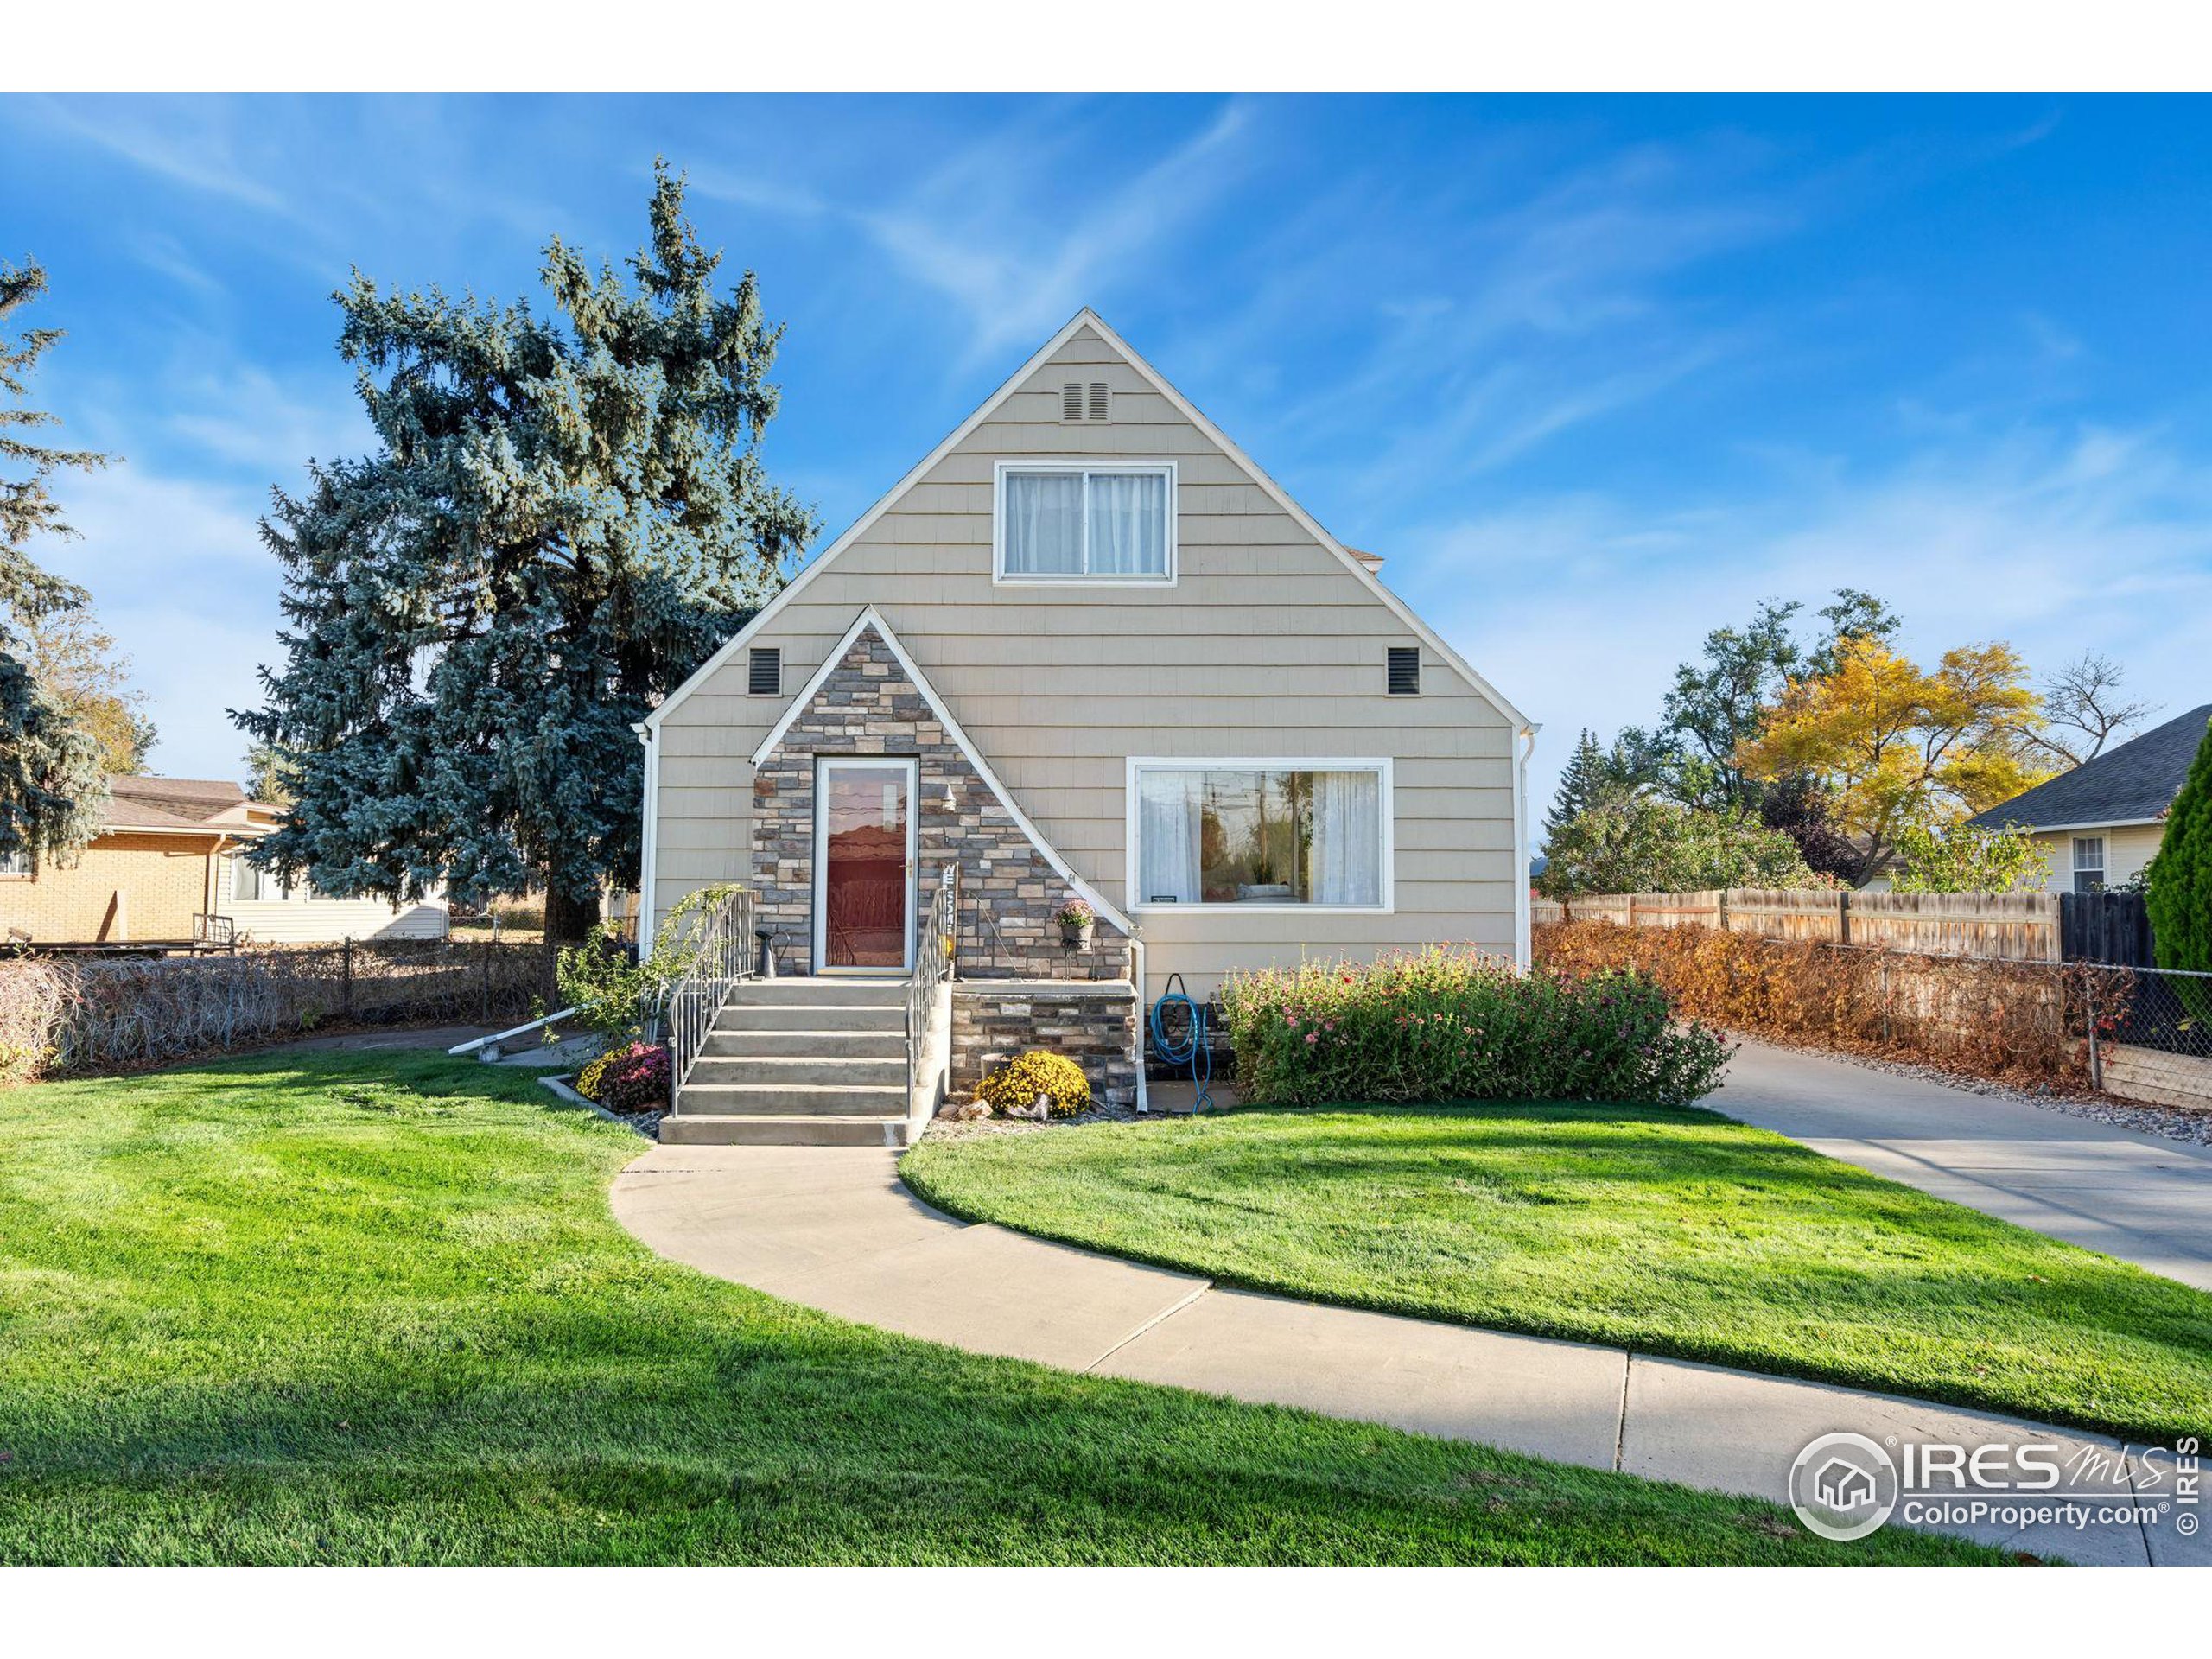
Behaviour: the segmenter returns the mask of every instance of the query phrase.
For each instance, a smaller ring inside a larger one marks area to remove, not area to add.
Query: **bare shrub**
[[[1995,1080],[2085,1087],[2089,1080],[2082,973],[2061,964],[1992,960],[1849,948],[1821,942],[1772,939],[1702,927],[1636,928],[1594,920],[1539,925],[1532,930],[1535,960],[1558,973],[1580,977],[1628,967],[1663,987],[1676,1016],[1805,1046],[1905,1059]]]
[[[436,940],[290,948],[194,958],[30,958],[0,963],[0,1080],[127,1070],[274,1041],[327,1028],[440,1020],[486,1020],[525,1017],[552,992],[552,956],[541,946]]]

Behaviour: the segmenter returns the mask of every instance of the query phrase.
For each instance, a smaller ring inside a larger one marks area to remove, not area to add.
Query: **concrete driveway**
[[[2198,1287],[2212,1290],[2212,1148],[2127,1130],[2063,1112],[1795,1051],[1746,1041],[1730,1065],[1724,1088],[1702,1103],[1890,1179],[2027,1228],[2123,1259]]]

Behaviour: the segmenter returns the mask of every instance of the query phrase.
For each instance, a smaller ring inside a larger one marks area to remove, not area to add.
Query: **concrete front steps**
[[[677,1109],[661,1122],[660,1139],[669,1144],[904,1147],[919,1129],[910,1118],[905,1046],[905,985],[899,981],[813,977],[741,982],[718,1015],[680,1093]]]

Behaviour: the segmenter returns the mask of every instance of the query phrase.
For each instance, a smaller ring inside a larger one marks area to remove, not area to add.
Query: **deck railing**
[[[717,1016],[734,984],[755,976],[758,944],[755,935],[753,893],[742,888],[730,891],[705,912],[694,934],[692,952],[684,969],[661,989],[652,1021],[664,1030],[670,1052],[670,1109],[673,1110]]]
[[[958,902],[958,867],[957,863],[946,866],[931,903],[929,924],[918,938],[915,964],[906,983],[905,1020],[907,1084],[910,1097],[920,1081],[921,1059],[930,1017],[938,987],[953,976]]]

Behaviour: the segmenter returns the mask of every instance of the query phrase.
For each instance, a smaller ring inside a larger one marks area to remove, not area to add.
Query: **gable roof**
[[[2010,823],[2031,830],[2153,823],[2163,818],[2182,786],[2212,716],[2210,702],[2141,734],[1970,820],[1975,826],[1995,829]]]
[[[259,832],[267,827],[252,822],[248,810],[257,805],[237,784],[223,780],[160,778],[137,775],[111,775],[108,779],[110,798],[102,815],[101,833],[229,835]]]
[[[1125,935],[1135,932],[1128,916],[1072,868],[1020,807],[884,620],[872,606],[864,608],[802,688],[750,757],[756,768],[765,761],[837,668],[863,632],[874,631],[941,723],[946,737],[958,747],[979,779],[1049,866],[1105,918]]]
[[[657,731],[667,715],[731,660],[790,601],[981,425],[1082,329],[1089,327],[1280,507],[1333,556],[1410,631],[1520,731],[1533,732],[1538,728],[1382,582],[1374,572],[1381,559],[1356,552],[1336,540],[1238,447],[1086,305],[944,440],[823,552],[798,571],[779,594],[647,715],[644,723]]]

